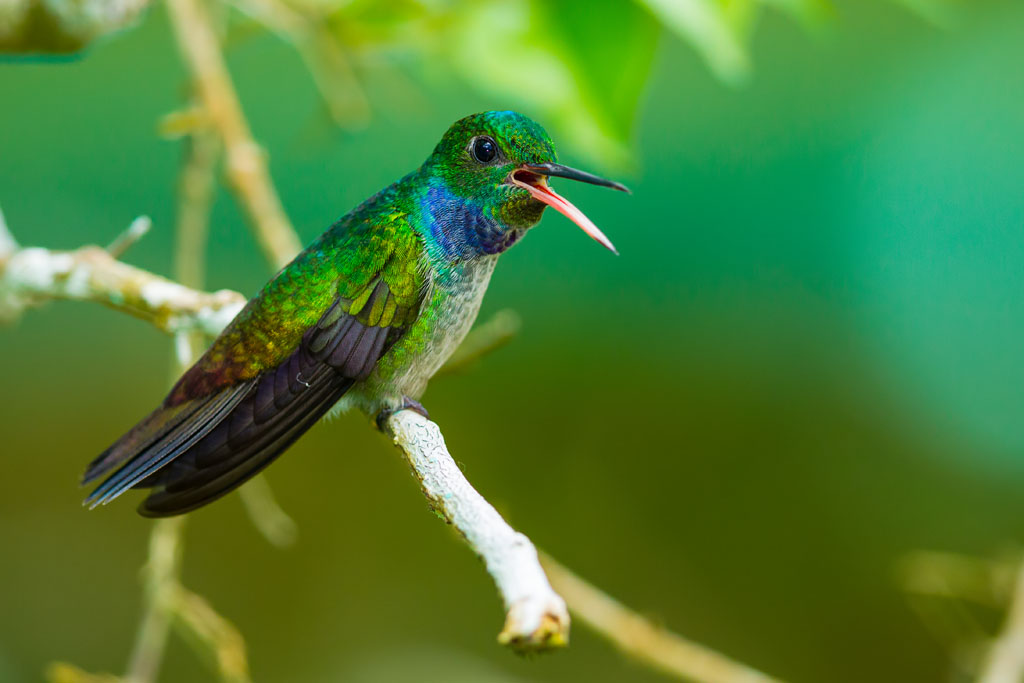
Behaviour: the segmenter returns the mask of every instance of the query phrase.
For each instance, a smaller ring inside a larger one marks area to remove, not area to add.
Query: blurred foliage
[[[746,81],[752,68],[751,45],[758,22],[765,11],[781,11],[813,31],[832,21],[840,11],[831,0],[618,0],[600,3],[600,12],[587,0],[224,0],[246,18],[231,24],[236,36],[255,27],[272,30],[296,47],[314,78],[331,118],[340,126],[354,129],[366,125],[374,109],[394,103],[371,102],[365,83],[378,68],[413,68],[457,76],[486,96],[517,102],[565,132],[571,145],[603,163],[626,166],[633,125],[660,38],[667,31],[689,44],[722,82],[735,85]],[[91,0],[0,0],[0,51],[10,53],[58,53],[79,50],[95,37],[130,25],[149,0],[95,1]],[[949,23],[957,0],[887,0],[900,3],[937,23]]]
[[[751,46],[755,28],[764,10],[777,10],[792,16],[809,29],[820,29],[838,14],[831,0],[617,0],[600,3],[600,12],[587,0],[413,0],[333,2],[290,0],[288,6],[313,27],[304,32],[319,31],[325,21],[339,51],[350,57],[360,73],[370,66],[406,64],[453,73],[487,96],[516,101],[566,133],[571,144],[597,160],[620,166],[627,164],[630,139],[642,94],[650,75],[658,42],[666,30],[693,46],[719,80],[734,85],[742,83],[751,73]],[[335,120],[342,126],[361,125],[368,113],[361,86],[352,79],[348,59],[331,58],[313,64],[336,63],[340,74],[316,80]],[[232,0],[237,7],[287,37],[295,38],[295,31],[282,30],[265,9],[278,0]],[[897,0],[935,21],[949,19],[950,0]]]

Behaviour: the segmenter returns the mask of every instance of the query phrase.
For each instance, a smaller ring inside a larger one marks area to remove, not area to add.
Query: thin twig
[[[178,584],[174,601],[174,614],[176,621],[181,627],[182,633],[187,639],[195,641],[197,648],[211,656],[222,680],[226,683],[249,683],[250,678],[245,643],[237,628],[214,610],[204,598],[184,588]]]
[[[277,0],[233,0],[232,4],[292,44],[305,62],[324,101],[334,121],[340,125],[357,126],[366,124],[370,117],[370,105],[349,59],[336,36],[331,33],[325,17],[312,14],[315,10],[311,7],[292,6]]]
[[[206,6],[201,0],[168,0],[166,4],[180,50],[195,82],[199,97],[223,143],[226,155],[226,172],[231,185],[249,219],[257,240],[268,259],[278,268],[288,263],[302,247],[284,211],[279,197],[268,173],[264,152],[253,139],[221,52],[219,42]]]
[[[1014,591],[1001,633],[995,640],[981,668],[977,683],[1020,683],[1024,678],[1024,561],[1019,567]]]
[[[18,244],[11,233],[7,225],[5,217],[0,207],[0,267],[2,267],[6,261],[18,248]]]
[[[106,247],[106,251],[115,259],[119,259],[126,251],[148,233],[152,226],[152,220],[147,216],[139,216],[130,224],[128,228],[117,237]]]
[[[238,491],[250,520],[259,532],[275,547],[285,547],[293,545],[298,535],[298,525],[279,505],[268,482],[263,475],[257,475]]]
[[[540,553],[540,560],[554,588],[563,595],[571,611],[582,621],[628,655],[677,678],[704,683],[779,683],[778,680],[664,629],[658,627],[579,577],[546,554]]]
[[[173,615],[175,594],[180,567],[182,531],[185,517],[162,519],[154,523],[149,546],[149,558],[145,568],[144,615],[138,631],[135,644],[125,677],[125,683],[152,683],[157,677]]]
[[[220,145],[216,136],[208,129],[200,128],[184,139],[184,156],[178,180],[178,197],[176,217],[175,279],[186,286],[199,289],[204,286],[206,267],[206,246],[208,238],[210,216],[215,190],[215,171],[220,155]]]

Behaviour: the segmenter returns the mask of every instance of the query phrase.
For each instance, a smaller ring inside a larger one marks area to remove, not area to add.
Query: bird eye
[[[498,149],[494,140],[490,137],[482,136],[474,139],[471,148],[471,152],[475,160],[483,164],[491,162],[497,155]]]

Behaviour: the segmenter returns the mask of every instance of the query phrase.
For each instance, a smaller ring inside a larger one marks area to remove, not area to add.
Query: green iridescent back
[[[402,329],[412,323],[418,312],[420,294],[424,286],[424,278],[420,263],[423,253],[419,237],[410,224],[407,210],[402,209],[401,181],[369,200],[340,220],[305,249],[253,298],[190,371],[183,376],[170,395],[172,403],[240,382],[275,367],[296,350],[305,332],[317,323],[336,299],[341,299],[343,312],[354,316],[363,323]],[[386,284],[390,296],[376,298],[371,309],[364,305],[380,279]]]

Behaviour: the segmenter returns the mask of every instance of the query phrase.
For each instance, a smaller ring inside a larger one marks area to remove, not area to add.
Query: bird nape
[[[539,125],[519,113],[491,111],[463,118],[451,127],[422,166],[359,205],[320,235],[254,297],[174,386],[162,403],[92,462],[84,474],[83,485],[111,473],[84,501],[91,507],[107,503],[131,488],[153,489],[138,509],[145,516],[170,516],[193,510],[231,491],[270,463],[335,405],[356,406],[382,422],[395,411],[408,408],[427,414],[418,401],[431,377],[460,343],[475,319],[497,258],[538,222],[546,205],[565,215],[613,253],[614,245],[583,213],[549,186],[548,177],[565,178],[627,191],[623,185],[558,164],[553,142]]]

